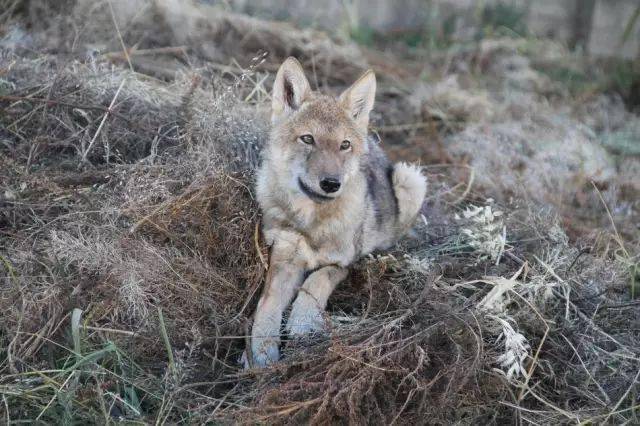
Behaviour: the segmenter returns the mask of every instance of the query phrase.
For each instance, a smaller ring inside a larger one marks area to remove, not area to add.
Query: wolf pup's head
[[[370,69],[337,98],[313,92],[299,62],[293,58],[288,58],[280,67],[276,76],[272,96],[272,131],[269,149],[270,160],[280,165],[278,173],[289,190],[302,194],[317,202],[325,202],[337,198],[348,188],[350,179],[358,172],[362,155],[367,152],[367,130],[370,112],[373,106],[376,87],[375,75]]]

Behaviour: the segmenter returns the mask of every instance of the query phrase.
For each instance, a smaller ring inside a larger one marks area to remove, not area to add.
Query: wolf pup
[[[377,79],[370,69],[337,98],[312,91],[299,62],[289,57],[278,70],[272,94],[272,128],[257,177],[257,198],[262,211],[264,236],[271,249],[266,283],[254,316],[249,357],[260,367],[276,362],[279,357],[280,329],[284,311],[295,297],[286,326],[289,336],[321,330],[324,326],[323,313],[332,290],[347,276],[347,267],[360,257],[378,249],[388,248],[411,227],[423,202],[426,191],[426,180],[417,167],[402,163],[391,164],[378,144],[367,137],[369,115],[374,103]]]

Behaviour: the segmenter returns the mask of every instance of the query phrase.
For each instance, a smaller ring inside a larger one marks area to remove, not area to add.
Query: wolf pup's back
[[[359,251],[361,256],[378,249],[385,249],[395,243],[412,225],[425,197],[427,186],[426,180],[418,167],[404,163],[391,164],[377,141],[368,138],[369,152],[363,162],[363,172],[366,177],[368,213],[370,217],[364,218],[363,229],[363,244]]]

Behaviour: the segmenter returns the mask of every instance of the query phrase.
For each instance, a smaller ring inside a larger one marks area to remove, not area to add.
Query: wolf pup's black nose
[[[320,188],[327,193],[333,193],[339,190],[339,189],[341,185],[340,181],[334,178],[325,178],[320,181]]]

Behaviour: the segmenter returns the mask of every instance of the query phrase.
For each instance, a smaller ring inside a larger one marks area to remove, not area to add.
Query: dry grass
[[[263,278],[266,249],[256,231],[260,218],[253,194],[253,174],[268,130],[264,112],[270,68],[281,58],[257,56],[252,66],[223,65],[187,46],[193,65],[181,64],[159,75],[132,50],[130,60],[112,62],[121,43],[107,7],[89,12],[102,16],[93,38],[107,34],[115,55],[86,57],[72,50],[46,55],[18,48],[0,50],[0,368],[0,413],[4,422],[113,423],[123,419],[133,423],[393,423],[476,424],[638,423],[640,305],[632,296],[637,274],[637,239],[629,229],[638,207],[633,200],[633,171],[610,165],[612,174],[593,185],[573,150],[593,149],[603,156],[584,155],[596,163],[609,155],[583,127],[582,111],[549,124],[571,100],[563,97],[551,106],[540,93],[548,90],[535,74],[523,73],[529,83],[518,80],[519,97],[503,99],[503,89],[479,77],[476,87],[445,80],[424,90],[439,97],[422,103],[417,92],[410,122],[432,120],[428,126],[394,129],[419,141],[404,148],[427,152],[419,143],[421,137],[439,137],[452,163],[427,166],[432,190],[412,234],[391,251],[361,259],[330,300],[327,315],[331,333],[285,342],[283,363],[262,371],[243,371],[238,363]],[[260,22],[257,29],[272,34],[262,42],[283,55],[292,52],[287,44],[306,40],[299,53],[313,59],[319,81],[332,82],[336,51],[327,38],[304,38]],[[177,46],[198,41],[169,39],[163,44],[147,39],[135,49],[160,49],[149,56],[175,55]],[[136,26],[117,21],[124,47],[133,45],[149,16],[140,13]],[[567,148],[557,162],[550,162],[534,137],[547,128],[547,141]],[[220,50],[250,63],[253,47],[236,48],[225,41]],[[495,165],[495,148],[503,158],[523,162],[521,173]],[[248,18],[225,15],[225,24],[243,32]],[[357,76],[360,64],[336,78],[347,81]],[[584,194],[568,199],[571,188],[582,188]],[[383,121],[396,116],[382,104]],[[69,16],[88,13],[83,2]],[[494,51],[485,46],[477,54],[482,58]],[[114,18],[119,21],[119,2],[114,2]],[[514,107],[520,100],[531,116]],[[30,48],[40,47],[37,32]],[[566,184],[560,198],[553,191]],[[523,144],[505,147],[514,138]],[[598,101],[599,112],[610,107]]]

